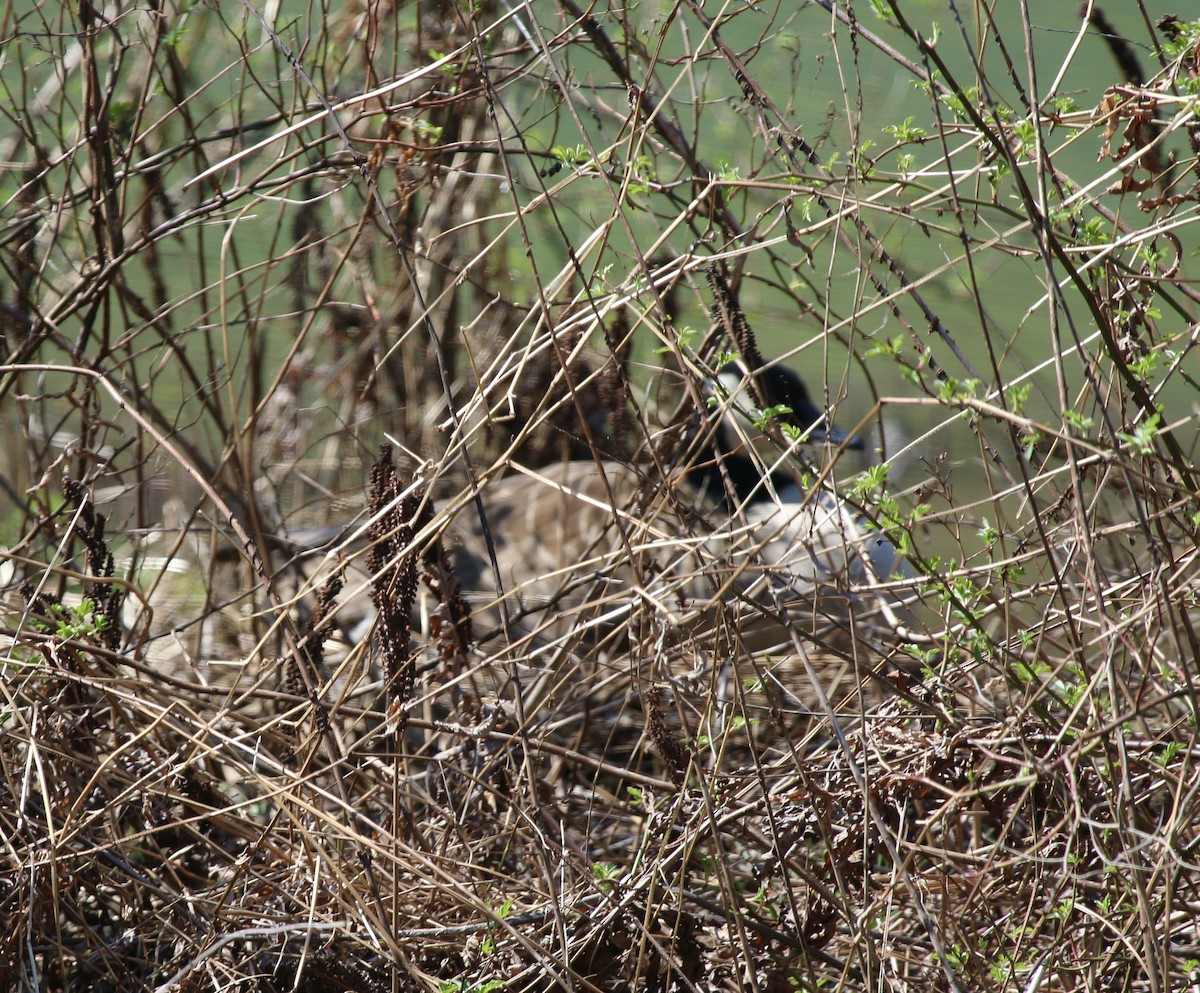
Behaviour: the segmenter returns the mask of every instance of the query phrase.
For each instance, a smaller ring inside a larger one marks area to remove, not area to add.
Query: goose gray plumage
[[[640,640],[667,629],[697,631],[709,626],[717,612],[742,633],[780,619],[772,590],[794,608],[801,603],[809,613],[804,627],[811,627],[814,616],[843,623],[864,589],[889,577],[898,564],[895,548],[881,536],[868,532],[853,510],[829,493],[807,500],[795,484],[777,487],[731,511],[722,504],[695,504],[696,493],[681,492],[688,483],[664,485],[625,465],[568,463],[510,476],[484,492],[484,506],[492,533],[499,535],[500,587],[497,591],[481,530],[472,519],[450,531],[451,560],[474,611],[476,631],[486,643],[492,633],[546,648],[601,643],[617,631],[619,643]]]
[[[735,626],[779,626],[779,599],[844,625],[850,612],[869,613],[857,600],[860,590],[889,578],[901,563],[894,547],[833,492],[805,493],[787,462],[769,471],[751,448],[748,392],[749,375],[739,366],[722,370],[720,404],[740,414],[720,415],[701,457],[661,478],[652,468],[613,462],[566,462],[539,470],[521,470],[483,489],[481,503],[498,546],[499,592],[478,526],[459,527],[452,542],[456,572],[474,600],[477,627],[500,633],[508,613],[508,637],[542,649],[601,643],[614,635],[624,645],[655,628],[703,627],[717,612]],[[791,409],[791,421],[812,440],[858,448],[862,443],[827,425],[796,373],[778,365],[758,384],[769,407]]]
[[[562,650],[591,652],[723,626],[739,639],[753,629],[768,629],[778,641],[781,606],[804,614],[803,628],[847,626],[851,614],[868,615],[871,595],[864,590],[891,576],[901,562],[893,546],[832,491],[805,492],[789,459],[768,470],[752,448],[750,408],[790,409],[789,419],[812,440],[853,448],[862,445],[829,425],[796,374],[782,365],[759,371],[755,389],[764,403],[750,400],[751,377],[741,366],[722,369],[714,404],[722,409],[708,440],[696,439],[703,457],[661,473],[647,467],[608,461],[569,461],[538,470],[520,469],[481,488],[481,504],[497,549],[498,587],[474,501],[460,500],[460,510],[441,521],[443,542],[473,617],[474,630],[483,650],[543,654]],[[311,535],[291,537],[311,547]],[[350,621],[353,608],[345,607],[342,622]]]

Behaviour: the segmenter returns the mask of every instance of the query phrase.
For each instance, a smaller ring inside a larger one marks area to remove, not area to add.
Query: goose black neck
[[[773,499],[772,492],[795,487],[795,476],[786,466],[767,473],[760,462],[744,450],[742,441],[726,419],[736,414],[724,413],[689,474],[689,479],[702,498],[708,501],[749,506]],[[861,438],[850,438],[828,422],[825,413],[813,404],[804,381],[789,367],[778,365],[757,369],[751,378],[740,363],[728,364],[721,372],[722,386],[729,394],[745,390],[746,381],[753,377],[752,397],[742,397],[743,407],[763,405],[768,408],[784,407],[788,412],[777,415],[777,420],[806,432],[811,442],[843,445],[854,450],[863,448]]]

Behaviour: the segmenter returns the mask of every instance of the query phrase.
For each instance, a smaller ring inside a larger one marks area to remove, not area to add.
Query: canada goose
[[[782,366],[767,367],[752,376],[738,363],[721,369],[711,405],[721,410],[707,434],[699,424],[690,457],[667,470],[607,461],[568,461],[537,470],[520,468],[483,486],[480,499],[497,552],[498,587],[474,501],[460,500],[441,537],[473,618],[474,631],[482,650],[541,654],[627,645],[669,630],[711,629],[714,613],[735,630],[777,617],[778,598],[842,625],[860,587],[888,578],[897,564],[897,552],[880,534],[869,532],[856,512],[831,492],[807,494],[790,468],[766,469],[754,446],[751,409],[771,410],[814,440],[856,449],[862,445],[828,424],[796,373]],[[343,627],[357,628],[368,616],[347,603],[340,614]],[[293,540],[312,549],[312,535],[292,534]]]
[[[819,592],[833,592],[843,607],[853,596],[854,588],[889,578],[899,562],[895,548],[832,492],[806,493],[788,467],[767,469],[753,448],[746,411],[760,407],[748,389],[753,380],[763,407],[778,412],[811,441],[861,449],[862,443],[828,424],[797,374],[783,366],[765,367],[752,376],[737,362],[722,368],[712,403],[724,411],[687,465],[658,479],[654,469],[609,462],[568,462],[507,477],[485,490],[483,504],[498,548],[501,587],[509,609],[511,633],[527,637],[587,630],[593,634],[653,618],[665,623],[699,622],[722,598],[741,599],[750,613],[771,611],[766,588],[773,581],[788,599],[812,602]],[[480,530],[473,518],[457,532],[454,558],[464,589],[494,595],[495,585]],[[499,623],[498,603],[487,603],[486,617]]]

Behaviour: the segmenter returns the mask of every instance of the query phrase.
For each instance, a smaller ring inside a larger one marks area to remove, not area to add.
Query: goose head
[[[860,450],[863,446],[863,438],[853,438],[833,425],[826,412],[816,405],[799,374],[786,366],[764,366],[751,373],[741,362],[733,361],[722,367],[716,376],[721,392],[730,399],[732,416],[743,416],[748,411],[760,408],[777,408],[785,411],[777,416],[780,422],[799,428],[810,444],[844,445],[849,449]],[[732,450],[733,429],[726,419],[722,419],[718,429],[718,442],[728,451]]]
[[[882,582],[904,568],[904,560],[894,545],[879,530],[872,528],[859,511],[831,490],[805,490],[793,466],[783,463],[769,468],[754,450],[748,412],[764,407],[787,409],[777,419],[801,429],[808,441],[862,450],[864,441],[837,428],[813,402],[804,381],[791,369],[782,365],[762,366],[752,375],[741,362],[732,362],[718,372],[719,402],[724,412],[712,432],[709,448],[689,475],[702,501],[739,513],[750,526],[754,554],[794,593],[807,595],[822,587],[850,588]]]
[[[795,371],[782,364],[764,366],[751,374],[743,363],[735,361],[724,365],[718,373],[718,381],[722,390],[731,398],[736,409],[749,410],[757,406],[751,386],[752,379],[765,406],[786,408],[790,412],[779,415],[780,421],[800,429],[810,443],[818,444],[824,443],[856,450],[863,449],[863,439],[849,436],[831,423],[825,411],[815,405],[805,383]]]
[[[739,360],[724,365],[718,372],[716,389],[707,394],[710,405],[721,409],[721,414],[688,477],[703,499],[719,502],[723,494],[733,505],[748,506],[770,498],[770,491],[785,489],[791,481],[791,474],[783,470],[767,471],[753,449],[751,438],[760,432],[751,423],[750,412],[766,408],[783,411],[775,415],[778,421],[798,428],[809,443],[839,446],[855,450],[863,449],[862,438],[851,437],[831,423],[826,413],[815,405],[805,384],[797,373],[783,365],[763,366],[752,374]],[[732,490],[726,490],[726,476]]]

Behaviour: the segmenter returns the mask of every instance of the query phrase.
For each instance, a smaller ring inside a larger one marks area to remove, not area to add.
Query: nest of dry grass
[[[7,871],[0,899],[13,922],[0,961],[37,963],[42,988],[183,990],[237,987],[286,990],[653,988],[877,988],[880,983],[964,990],[1031,982],[1062,989],[1141,988],[1152,953],[1173,983],[1184,983],[1196,945],[1192,891],[1194,721],[1189,688],[1167,671],[1131,670],[1131,639],[1088,661],[1029,654],[1006,665],[956,654],[901,666],[857,640],[851,653],[811,643],[788,660],[731,652],[715,632],[648,663],[642,645],[605,653],[534,698],[525,692],[544,663],[476,648],[452,623],[423,635],[410,627],[418,582],[436,587],[438,556],[405,544],[424,512],[384,457],[373,472],[377,539],[370,551],[377,622],[368,666],[331,668],[324,654],[340,590],[326,583],[291,652],[211,678],[213,669],[152,665],[109,624],[123,608],[102,525],[77,487],[74,533],[91,575],[75,608],[27,586],[24,620],[8,647],[0,776]],[[1159,921],[1152,947],[1113,938],[1143,932],[1147,912]],[[442,586],[447,617],[456,617],[452,584]],[[31,981],[9,969],[7,984]]]

